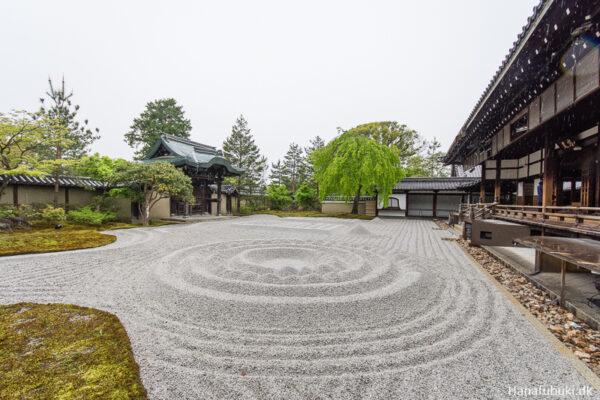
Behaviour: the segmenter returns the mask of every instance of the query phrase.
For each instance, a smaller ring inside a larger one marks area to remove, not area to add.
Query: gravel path
[[[588,384],[576,371],[509,302],[452,241],[440,240],[450,234],[436,229],[434,222],[418,220],[383,220],[363,221],[322,218],[281,218],[265,215],[215,222],[115,231],[118,241],[102,248],[50,254],[0,258],[0,304],[23,301],[73,303],[114,312],[125,325],[151,399],[242,398],[508,398],[510,389],[534,388],[542,385],[580,388]]]

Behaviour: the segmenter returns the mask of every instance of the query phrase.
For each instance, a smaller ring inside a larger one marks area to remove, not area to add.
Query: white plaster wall
[[[398,199],[399,203],[399,207],[404,210],[406,209],[406,194],[402,193],[403,194],[394,194],[390,195],[390,198],[393,198]],[[378,209],[380,210],[387,207],[389,205],[384,205],[380,198],[378,204]],[[388,202],[389,204],[389,199]]]

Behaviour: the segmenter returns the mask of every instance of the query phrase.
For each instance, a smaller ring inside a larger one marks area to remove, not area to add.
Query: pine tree
[[[448,177],[448,169],[441,161],[445,154],[446,153],[438,150],[442,146],[435,136],[432,142],[426,143],[427,147],[426,154],[424,158],[424,162],[427,172],[428,176],[433,177]]]
[[[134,119],[129,131],[124,135],[126,143],[131,147],[136,149],[135,156],[136,159],[142,159],[152,148],[159,138],[161,134],[168,134],[184,138],[189,138],[192,127],[190,120],[185,118],[182,106],[178,105],[175,99],[170,98],[147,102],[146,109],[141,113],[139,117]]]
[[[240,192],[252,193],[265,185],[264,178],[264,173],[267,167],[267,159],[261,155],[243,115],[240,116],[232,127],[232,132],[228,138],[223,142],[223,152],[225,157],[238,167],[245,169],[245,173],[241,176],[237,178],[237,185]],[[240,199],[239,195],[237,199],[238,203],[238,211],[240,206]]]
[[[311,187],[317,189],[317,196],[318,194],[318,186],[314,179],[314,167],[312,159],[312,154],[325,146],[325,142],[320,136],[316,136],[315,138],[310,140],[310,145],[304,148],[304,153],[306,169],[306,180]]]
[[[95,127],[95,133],[91,130],[87,128],[88,122],[87,118],[82,124],[76,119],[79,109],[79,105],[73,105],[71,99],[74,92],[67,93],[64,76],[59,87],[54,86],[51,79],[48,80],[49,84],[49,90],[46,94],[51,102],[50,105],[45,104],[45,98],[40,98],[41,106],[40,112],[64,126],[66,130],[65,139],[71,143],[70,149],[63,149],[61,157],[67,159],[78,159],[87,154],[90,145],[99,138],[99,129]],[[53,149],[43,143],[39,145],[38,153],[42,159],[55,159],[56,155]]]
[[[284,169],[286,178],[289,180],[292,193],[295,193],[296,189],[306,178],[306,173],[307,175],[305,160],[303,156],[303,149],[299,145],[292,142],[289,147],[288,151],[284,157]]]
[[[285,168],[283,164],[279,158],[276,163],[271,163],[271,171],[269,177],[270,183],[279,186],[285,183]]]

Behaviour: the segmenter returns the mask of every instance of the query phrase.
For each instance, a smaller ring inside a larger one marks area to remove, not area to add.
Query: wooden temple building
[[[600,238],[600,138],[599,133],[600,111],[600,3],[596,0],[542,0],[530,18],[454,140],[445,158],[445,164],[459,165],[467,171],[477,169],[481,171],[481,180],[476,184],[481,204],[494,204],[492,213],[495,218],[527,224],[542,231],[562,235]]]
[[[172,135],[162,134],[150,151],[142,161],[147,163],[159,161],[168,162],[179,168],[192,179],[195,204],[191,204],[175,199],[170,199],[170,215],[187,216],[194,214],[212,214],[219,215],[223,213],[232,213],[235,201],[231,200],[240,194],[233,185],[222,185],[223,178],[231,176],[239,176],[244,173],[243,169],[234,166],[214,147],[210,146]]]

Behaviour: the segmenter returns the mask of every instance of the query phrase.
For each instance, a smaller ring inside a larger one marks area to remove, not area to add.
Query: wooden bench
[[[568,262],[582,268],[592,271],[600,272],[600,241],[589,239],[571,238],[553,237],[530,236],[513,240],[516,244],[535,249],[536,253],[536,273],[541,267],[538,262],[540,259],[540,254],[546,254],[561,260],[561,289],[559,301],[561,306],[564,306],[565,298],[565,277]]]

